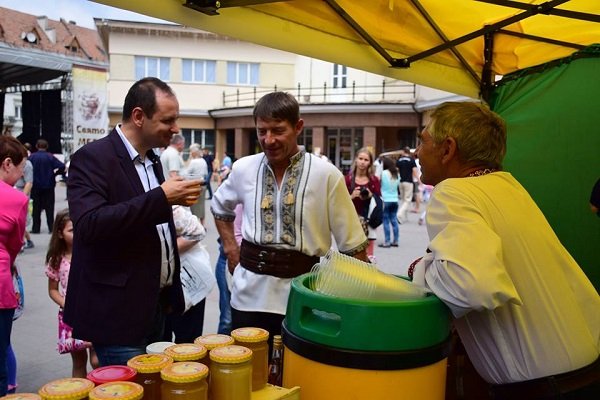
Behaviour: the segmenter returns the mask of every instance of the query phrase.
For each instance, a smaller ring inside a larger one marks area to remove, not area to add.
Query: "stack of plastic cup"
[[[424,288],[396,276],[384,273],[375,266],[352,257],[347,256],[331,249],[325,256],[320,263],[315,265],[311,271],[312,275],[311,285],[313,290],[326,295],[347,298],[366,300],[393,301],[421,298],[427,295],[428,291]]]

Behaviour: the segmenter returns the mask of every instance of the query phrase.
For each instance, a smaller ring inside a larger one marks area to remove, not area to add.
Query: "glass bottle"
[[[101,384],[92,389],[89,394],[90,400],[140,400],[143,396],[144,391],[142,386],[134,382],[126,381],[114,381]]]
[[[161,387],[162,400],[207,400],[208,396],[208,384],[206,380],[209,372],[208,368],[204,364],[197,362],[186,361],[182,362],[176,362],[164,368],[161,372],[161,376],[163,380]]]
[[[43,400],[79,400],[88,398],[88,394],[94,387],[94,383],[88,379],[80,378],[66,378],[52,381],[44,385],[38,392],[38,393]]]
[[[245,327],[236,329],[231,332],[231,336],[235,339],[235,344],[246,347],[252,350],[252,391],[256,391],[262,389],[267,384],[269,367],[268,363],[269,355],[268,353],[269,349],[268,344],[269,332],[265,329],[253,327]]]
[[[283,364],[283,346],[282,339],[281,335],[273,335],[273,348],[271,360],[269,367],[269,372],[268,383],[277,386],[282,386]]]
[[[143,400],[160,400],[160,395],[162,380],[159,372],[165,367],[173,363],[173,358],[163,354],[142,354],[129,359],[127,365],[137,371],[136,382],[140,384],[144,388],[143,396]]]
[[[182,343],[167,347],[163,353],[173,358],[174,362],[190,361],[194,361],[204,363],[207,357],[208,353],[206,347],[200,344],[186,343]]]
[[[218,347],[210,351],[209,355],[211,360],[209,384],[209,400],[250,400],[252,389],[252,351],[246,347],[235,345]]]

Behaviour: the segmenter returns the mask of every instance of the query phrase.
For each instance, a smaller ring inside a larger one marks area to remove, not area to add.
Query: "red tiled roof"
[[[108,58],[97,30],[82,27],[62,19],[58,21],[49,19],[44,16],[36,16],[19,12],[11,9],[0,7],[0,41],[12,47],[26,49],[34,49],[64,55],[68,57],[82,58],[88,61],[108,62]],[[22,38],[22,34],[34,32],[39,39],[36,43],[31,43]],[[68,47],[76,42],[80,47],[76,53]],[[55,43],[50,39],[53,29],[55,33]],[[40,21],[47,24],[45,30],[40,25]]]

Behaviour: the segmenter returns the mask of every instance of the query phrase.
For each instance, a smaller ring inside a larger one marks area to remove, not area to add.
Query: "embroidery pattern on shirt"
[[[290,165],[286,170],[281,188],[281,204],[278,205],[280,213],[281,223],[281,240],[285,243],[291,246],[295,246],[296,242],[295,216],[296,212],[296,202],[304,164],[302,161],[305,151],[301,151],[290,159]],[[263,197],[261,201],[261,212],[262,228],[261,237],[262,243],[273,243],[275,239],[276,224],[275,217],[276,182],[272,170],[265,163],[263,177]]]

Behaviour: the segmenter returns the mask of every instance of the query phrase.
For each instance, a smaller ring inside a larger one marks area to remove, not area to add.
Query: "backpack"
[[[370,206],[369,204],[368,224],[371,228],[375,229],[381,225],[383,221],[383,209],[384,205],[381,197],[373,193],[372,196]]]

